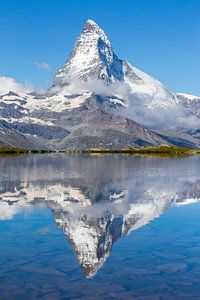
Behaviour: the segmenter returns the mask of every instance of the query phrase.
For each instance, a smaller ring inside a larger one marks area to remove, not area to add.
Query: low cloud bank
[[[75,79],[71,81],[74,83],[66,87],[66,92],[70,90],[79,93],[89,91],[102,96],[115,96],[123,99],[126,104],[126,107],[119,110],[115,113],[121,114],[135,121],[152,129],[172,130],[183,129],[189,130],[190,129],[200,128],[200,118],[196,117],[191,111],[178,101],[175,94],[167,93],[163,94],[159,99],[160,95],[156,93],[151,95],[142,92],[134,94],[126,82],[118,82],[108,85],[102,80],[90,80],[87,82],[82,82],[79,80]],[[64,89],[61,86],[60,89]]]
[[[42,95],[46,94],[48,97],[58,93],[65,94],[77,94],[87,92],[91,92],[103,96],[115,96],[124,100],[126,107],[115,111],[115,113],[123,115],[145,126],[155,130],[171,130],[184,129],[186,130],[200,128],[200,118],[196,117],[192,112],[177,100],[175,94],[169,101],[168,97],[164,98],[160,98],[157,94],[151,96],[142,92],[134,94],[126,82],[118,82],[108,85],[102,80],[90,80],[87,82],[83,82],[76,78],[71,78],[69,85],[61,86],[54,86],[47,90],[36,89],[29,83],[17,83],[14,78],[8,77],[0,76],[0,95],[6,94],[10,91],[18,93],[29,93],[35,91]]]
[[[18,83],[14,78],[10,77],[0,76],[0,95],[2,95],[6,94],[10,91],[17,93],[29,93],[34,91],[35,90],[32,84],[28,83],[29,82],[22,83]]]
[[[121,114],[132,119],[137,122],[150,128],[156,130],[173,130],[184,129],[186,130],[200,128],[200,118],[196,117],[190,110],[180,103],[176,103],[176,101],[173,103],[165,103],[169,105],[165,105],[162,98],[162,104],[159,104],[156,100],[157,104],[152,105],[145,101],[145,95],[140,94],[140,95],[129,94],[127,99],[128,103],[127,109],[122,109]]]
[[[200,119],[192,113],[189,108],[187,108],[181,103],[177,100],[176,95],[167,92],[161,95],[158,93],[152,94],[151,96],[147,93],[142,92],[133,93],[128,84],[124,82],[116,82],[110,85],[106,85],[102,80],[90,80],[86,83],[78,84],[79,90],[81,86],[81,88],[103,96],[116,96],[124,100],[127,106],[120,109],[120,114],[121,114],[145,126],[155,130],[171,130],[184,129],[188,130],[191,129],[200,128]],[[119,114],[119,111],[116,112]]]

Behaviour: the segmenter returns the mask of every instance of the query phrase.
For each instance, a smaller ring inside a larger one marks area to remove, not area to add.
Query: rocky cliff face
[[[64,66],[59,69],[55,76],[52,86],[42,94],[30,93],[13,93],[12,91],[5,95],[0,95],[0,140],[12,146],[31,149],[80,149],[101,148],[121,149],[130,146],[169,144],[192,146],[200,146],[199,135],[193,132],[200,128],[199,109],[199,97],[192,101],[183,95],[171,93],[162,83],[134,67],[124,60],[119,59],[113,51],[111,43],[102,29],[93,20],[89,20],[84,24],[82,32],[77,40],[71,53]],[[188,133],[183,138],[175,136],[178,129]],[[159,130],[168,131],[167,136],[158,134]],[[168,137],[170,130],[176,133]]]
[[[114,83],[117,81],[122,81],[124,77],[122,60],[119,59],[114,53],[110,42],[102,29],[92,20],[88,20],[83,27],[83,32],[77,40],[69,58],[66,63],[63,67],[59,69],[55,77],[54,86],[61,85],[59,86],[67,85],[73,83],[73,81],[78,79],[82,82],[87,82],[88,80],[92,80],[99,79],[104,81],[108,84]]]
[[[37,108],[37,105],[41,106],[40,99],[24,100],[26,102],[23,107],[14,103],[16,99],[6,103],[4,98],[1,104],[1,112],[3,116],[0,120],[0,140],[7,143],[12,146],[31,149],[81,150],[95,148],[100,148],[121,149],[128,146],[157,145],[168,142],[165,138],[122,115],[115,114],[116,106],[113,102],[116,98],[99,96],[90,93],[85,100],[86,95],[82,95],[78,96],[80,101],[77,106],[73,104],[73,108],[59,111],[59,108],[57,111],[43,107]],[[74,99],[71,95],[71,101],[77,101],[77,95]],[[80,105],[81,100],[85,102]],[[32,100],[31,108],[29,107]]]

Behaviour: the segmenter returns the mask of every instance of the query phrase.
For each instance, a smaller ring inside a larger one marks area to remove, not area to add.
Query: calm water
[[[13,157],[0,157],[0,300],[59,299],[157,299],[200,299],[200,202],[200,157],[172,159],[130,157],[117,155],[105,156],[52,154],[48,155],[32,155]]]

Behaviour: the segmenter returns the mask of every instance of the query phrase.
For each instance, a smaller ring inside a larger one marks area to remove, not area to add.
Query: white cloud
[[[22,83],[18,83],[14,78],[10,77],[0,76],[0,95],[3,95],[9,92],[10,91],[17,93],[27,93],[31,92],[35,90],[31,83],[27,83],[29,82]]]
[[[40,69],[45,70],[49,70],[51,68],[50,64],[49,64],[46,62],[33,62],[32,64],[39,68]]]
[[[47,90],[37,89],[29,83],[18,83],[13,77],[8,77],[0,76],[0,95],[6,94],[10,91],[18,93],[29,93],[35,91],[41,94],[46,93],[52,94],[62,92],[68,94],[88,92],[89,91],[96,94],[104,96],[110,96],[114,95],[124,100],[128,107],[126,107],[116,111],[116,113],[121,114],[139,123],[152,129],[172,129],[170,130],[179,129],[191,129],[200,127],[200,119],[195,116],[181,104],[175,102],[168,106],[163,105],[159,105],[160,101],[163,103],[163,99],[157,99],[156,105],[150,108],[148,104],[152,104],[154,99],[144,93],[132,94],[130,88],[125,82],[117,82],[111,85],[107,85],[101,80],[90,80],[87,82],[82,82],[76,78],[71,79],[72,84],[64,86],[57,86]]]
[[[48,92],[51,94],[52,93],[64,92],[67,93],[80,93],[89,92],[87,91],[103,96],[112,96],[114,95],[120,97],[124,99],[128,97],[130,90],[130,89],[126,83],[118,81],[110,85],[107,85],[103,80],[95,79],[91,79],[85,82],[81,81],[79,78],[75,77],[71,77],[70,80],[70,84],[67,84],[67,82],[66,82],[66,86],[55,86],[51,88]]]
[[[200,119],[191,113],[189,109],[185,107],[180,103],[175,102],[170,105],[162,105],[163,101],[159,102],[153,107],[149,107],[147,103],[145,94],[135,95],[130,93],[127,98],[128,104],[128,109],[124,110],[125,111],[121,110],[121,114],[122,114],[139,123],[145,126],[155,130],[162,130],[193,129],[200,127]]]
[[[150,104],[154,102],[155,95],[150,96],[150,95],[141,92],[137,94],[133,94],[130,88],[127,83],[118,81],[111,85],[107,85],[101,80],[90,80],[84,83],[77,80],[73,80],[74,89],[79,89],[79,91],[86,91],[88,90],[96,94],[104,96],[111,96],[115,95],[124,100],[128,107],[122,108],[115,113],[121,114],[145,126],[155,130],[166,129],[170,130],[183,129],[192,129],[200,127],[200,119],[194,115],[185,107],[181,104],[175,101],[170,104],[165,97],[165,101],[169,104],[167,105],[162,105],[164,99],[159,99],[156,105],[150,108],[148,104]],[[159,91],[156,90],[156,94],[160,95]],[[163,96],[167,97],[166,95]]]

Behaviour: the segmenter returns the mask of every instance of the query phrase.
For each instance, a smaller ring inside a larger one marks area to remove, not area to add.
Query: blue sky
[[[0,2],[0,35],[1,39],[0,54],[0,76],[7,76],[15,78],[19,82],[28,81],[38,87],[46,87],[51,84],[53,76],[58,67],[64,63],[75,41],[81,30],[83,24],[88,18],[93,19],[103,28],[111,41],[116,53],[120,58],[128,60],[130,63],[162,81],[171,91],[185,92],[200,95],[200,0],[86,0],[39,0],[7,0]]]

